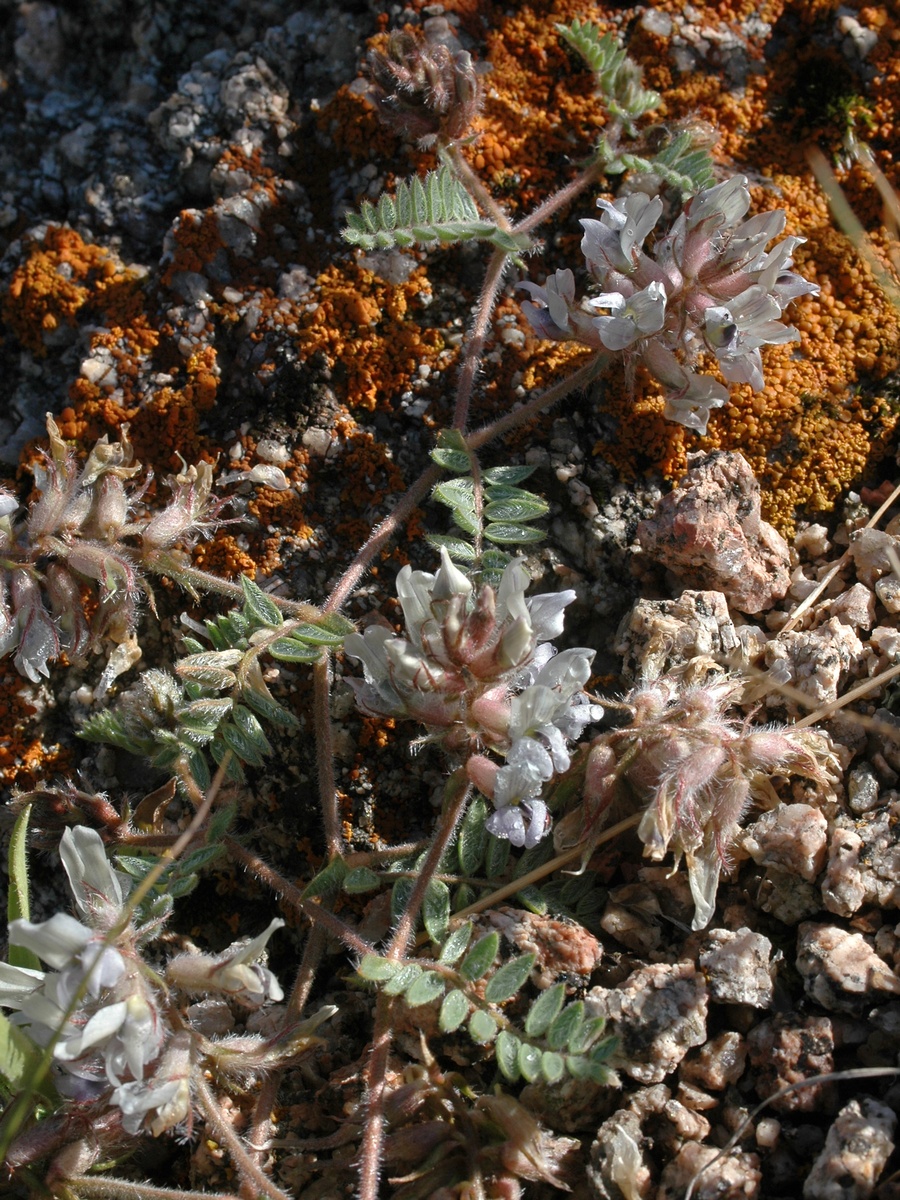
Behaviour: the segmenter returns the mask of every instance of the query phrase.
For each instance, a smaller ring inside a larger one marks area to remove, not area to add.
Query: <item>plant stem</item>
[[[165,1188],[97,1175],[71,1177],[65,1181],[73,1193],[83,1200],[153,1200],[240,1200],[233,1193],[199,1192]]]
[[[192,1081],[192,1088],[196,1093],[209,1125],[216,1138],[227,1146],[232,1162],[244,1181],[242,1195],[257,1197],[263,1194],[271,1200],[292,1200],[289,1196],[274,1184],[257,1166],[241,1140],[221,1113],[216,1099],[201,1073],[196,1072]],[[246,1191],[247,1184],[256,1189],[252,1194]]]
[[[319,659],[313,666],[313,713],[318,785],[327,855],[329,861],[342,856],[345,848],[342,833],[342,824],[334,772],[334,754],[331,709],[331,688],[332,676],[331,655],[323,651]]]
[[[379,1182],[384,1134],[384,1114],[385,1086],[392,1036],[391,1010],[393,1002],[392,998],[379,991],[377,995],[373,1042],[365,1073],[366,1093],[366,1117],[359,1153],[360,1168],[358,1200],[379,1200]]]
[[[343,574],[323,607],[323,613],[337,612],[343,606],[350,594],[377,554],[425,498],[444,473],[438,466],[429,466],[401,497],[393,509],[375,528]]]
[[[372,953],[372,946],[326,908],[304,897],[302,891],[272,868],[256,855],[249,851],[230,835],[226,835],[222,840],[223,845],[237,862],[286,901],[296,911],[303,914],[315,925],[321,925],[340,940],[353,952],[359,954]]]

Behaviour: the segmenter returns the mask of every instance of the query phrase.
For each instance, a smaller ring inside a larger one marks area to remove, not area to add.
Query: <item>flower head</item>
[[[414,717],[427,727],[429,740],[440,742],[446,750],[465,758],[469,777],[497,807],[486,825],[490,833],[527,847],[538,843],[549,827],[549,811],[539,797],[546,783],[571,765],[567,742],[578,737],[585,725],[600,718],[603,710],[588,701],[584,691],[595,652],[580,647],[557,654],[550,641],[562,633],[565,607],[575,598],[571,591],[526,597],[528,575],[520,559],[508,564],[496,590],[486,584],[477,590],[443,550],[441,567],[435,575],[405,568],[398,575],[397,590],[406,620],[406,637],[399,637],[376,625],[345,640],[345,652],[363,662],[365,681],[351,681],[360,707],[371,714]],[[487,749],[503,759],[502,764],[482,753]]]
[[[790,236],[769,252],[765,246],[784,230],[785,214],[771,211],[744,220],[751,200],[745,177],[735,176],[694,196],[666,233],[647,251],[643,245],[662,215],[662,201],[637,192],[611,202],[600,200],[601,218],[582,220],[584,234],[581,245],[587,266],[602,292],[576,306],[571,271],[559,271],[542,286],[523,284],[533,297],[522,309],[539,335],[560,340],[575,339],[602,351],[623,352],[630,366],[640,361],[667,389],[666,416],[704,434],[711,410],[725,403],[729,392],[721,383],[692,369],[702,351],[713,354],[728,383],[748,383],[756,390],[763,388],[761,346],[799,340],[799,333],[780,319],[790,301],[819,289],[791,271],[793,250],[805,239]]]

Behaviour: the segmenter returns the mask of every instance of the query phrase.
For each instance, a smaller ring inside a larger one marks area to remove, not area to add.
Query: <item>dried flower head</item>
[[[382,120],[402,136],[415,140],[424,148],[437,141],[445,144],[465,137],[478,114],[482,101],[479,71],[468,51],[453,48],[433,35],[418,36],[404,31],[391,33],[385,52],[371,51],[368,61],[371,76],[376,86],[375,97]]]
[[[703,929],[712,918],[720,872],[729,866],[729,851],[743,815],[753,800],[772,800],[770,775],[795,773],[825,785],[835,762],[826,737],[817,730],[753,725],[726,715],[741,691],[740,681],[730,676],[688,689],[674,676],[665,676],[632,692],[624,699],[633,714],[629,725],[602,735],[594,743],[586,761],[584,822],[580,835],[589,842],[590,828],[613,803],[645,805],[638,831],[646,857],[659,862],[672,849],[676,865],[685,858],[695,908],[694,929]]]
[[[63,440],[52,417],[48,414],[49,451],[33,470],[40,497],[23,520],[14,520],[19,507],[13,495],[0,488],[0,655],[15,652],[15,667],[34,682],[49,674],[49,663],[64,653],[75,661],[107,640],[125,648],[107,670],[107,683],[141,656],[133,641],[147,571],[177,575],[184,561],[174,543],[186,543],[215,528],[223,502],[212,496],[213,467],[208,462],[193,466],[170,478],[171,501],[152,517],[134,512],[146,487],[127,487],[142,467],[134,463],[125,425],[117,443],[102,437],[81,466]],[[93,593],[99,602],[90,624],[84,613],[83,592]]]
[[[775,210],[743,220],[751,202],[746,178],[738,175],[691,197],[669,230],[647,251],[643,245],[662,215],[663,200],[637,192],[610,202],[600,199],[601,219],[581,221],[585,231],[581,246],[589,272],[602,291],[578,305],[575,301],[574,275],[569,269],[558,270],[542,286],[523,284],[533,297],[522,308],[539,335],[559,340],[575,339],[603,351],[622,352],[631,370],[638,361],[667,389],[666,417],[704,434],[711,410],[726,403],[729,389],[715,379],[692,370],[700,353],[714,354],[723,377],[730,383],[748,383],[757,391],[764,387],[760,347],[800,340],[798,331],[780,320],[790,301],[820,289],[791,271],[793,250],[805,239],[789,236],[770,251],[765,247],[784,230],[785,214]]]

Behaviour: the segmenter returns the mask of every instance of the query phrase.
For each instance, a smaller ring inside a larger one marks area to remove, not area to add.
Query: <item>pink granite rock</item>
[[[673,491],[661,500],[653,517],[640,523],[637,537],[643,549],[673,572],[687,587],[721,591],[732,607],[749,614],[765,611],[786,594],[790,585],[788,544],[773,527],[761,519],[759,485],[742,455],[718,450],[708,455],[689,455],[690,470]]]

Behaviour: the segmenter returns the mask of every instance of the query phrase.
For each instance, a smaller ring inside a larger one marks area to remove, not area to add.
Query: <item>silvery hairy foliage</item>
[[[488,831],[519,846],[534,846],[550,828],[547,806],[539,798],[545,783],[570,765],[567,743],[603,713],[584,693],[595,651],[578,647],[557,654],[550,641],[562,633],[564,608],[575,598],[573,590],[525,597],[529,577],[521,558],[507,565],[496,590],[486,583],[477,588],[442,549],[442,564],[435,574],[403,568],[397,577],[397,591],[406,622],[406,637],[399,637],[382,625],[370,625],[363,634],[348,635],[344,651],[364,664],[365,681],[351,680],[361,710],[373,715],[413,718],[429,731],[423,741],[438,742],[451,756],[467,761],[469,777],[497,807],[487,823]],[[484,751],[493,752],[503,763],[487,756]]]
[[[143,516],[135,511],[147,485],[128,488],[142,467],[133,461],[133,450],[124,431],[117,443],[101,437],[82,465],[64,442],[54,421],[48,414],[49,451],[33,470],[40,497],[23,517],[16,497],[0,487],[0,656],[13,652],[16,669],[34,682],[49,674],[49,664],[63,654],[76,661],[108,640],[117,646],[106,675],[113,677],[140,656],[133,642],[141,598],[147,593],[146,572],[166,572],[176,577],[187,560],[175,546],[215,528],[222,503],[212,495],[213,466],[203,461],[168,478],[172,498],[156,514]],[[91,593],[99,603],[90,623],[85,613],[84,592]]]
[[[541,286],[527,282],[522,285],[533,297],[521,306],[539,336],[557,340],[576,340],[605,352],[621,353],[631,369],[638,361],[666,388],[666,417],[705,434],[711,410],[726,404],[729,389],[713,377],[693,370],[701,353],[713,354],[726,381],[763,388],[761,346],[799,341],[799,331],[780,320],[787,305],[799,296],[818,293],[818,287],[791,271],[793,250],[806,239],[791,235],[769,251],[766,245],[783,231],[786,217],[778,210],[744,219],[751,203],[746,177],[735,176],[690,198],[671,227],[649,249],[644,246],[663,213],[663,200],[637,192],[611,202],[599,200],[600,220],[583,220],[582,250],[588,272],[601,291],[577,303],[573,271],[559,269]]]

